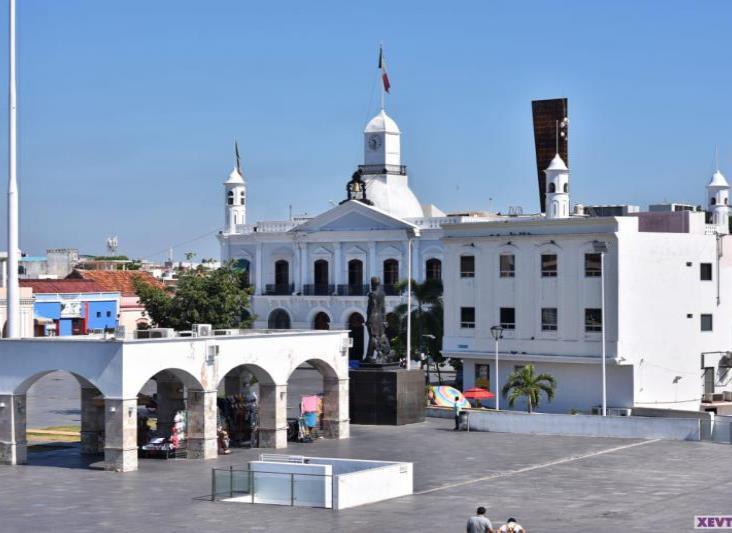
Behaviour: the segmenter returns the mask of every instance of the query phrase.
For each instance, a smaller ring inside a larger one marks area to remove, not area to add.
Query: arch
[[[353,346],[349,350],[349,360],[360,360],[363,358],[365,346],[365,319],[360,312],[353,312],[349,317],[346,325],[349,332],[349,338],[353,339]]]
[[[382,282],[385,287],[389,286],[393,287],[398,283],[399,279],[399,260],[392,258],[390,258],[383,261],[383,278]]]
[[[140,392],[147,382],[151,380],[156,380],[166,376],[166,373],[170,375],[180,382],[186,387],[190,389],[202,390],[206,388],[196,376],[187,370],[176,367],[168,367],[164,368],[160,368],[153,371],[143,378],[137,378],[129,389],[136,391],[136,394],[140,394]]]
[[[269,315],[268,320],[268,329],[291,329],[291,318],[289,313],[285,309],[281,308],[277,308],[272,311]]]
[[[37,381],[45,376],[54,372],[64,372],[73,376],[78,381],[80,386],[84,388],[94,388],[98,390],[102,393],[104,392],[96,383],[80,374],[64,368],[53,368],[46,370],[37,372],[23,380],[14,390],[13,394],[21,395],[26,394],[29,388]]]
[[[323,378],[339,379],[339,376],[337,372],[330,363],[322,359],[318,358],[313,358],[305,361],[304,362],[309,364],[319,371]],[[299,365],[293,368],[288,376],[288,382],[292,375],[297,369]]]
[[[716,199],[713,195],[713,197],[711,197],[710,201],[711,205],[715,205],[716,203]]]
[[[313,325],[313,329],[318,330],[330,330],[330,318],[328,314],[322,311],[316,314],[314,318],[312,323]]]
[[[267,385],[275,385],[275,380],[268,371],[259,365],[248,363],[241,363],[235,362],[232,366],[227,368],[225,367],[219,369],[220,382],[217,385],[218,390],[222,388],[223,383],[225,387],[225,378],[234,372],[236,376],[245,370],[252,374],[260,384]]]
[[[231,189],[227,194],[227,205],[232,206],[230,205],[234,205],[234,193]]]
[[[563,191],[564,193],[568,193],[569,191],[569,184],[567,183],[566,182],[563,186]]]
[[[364,282],[363,275],[363,261],[360,259],[350,259],[347,264],[348,270],[348,283],[349,289],[360,289]],[[353,291],[349,291],[349,293]]]
[[[442,280],[442,261],[439,259],[434,257],[429,259],[425,263],[425,280]]]

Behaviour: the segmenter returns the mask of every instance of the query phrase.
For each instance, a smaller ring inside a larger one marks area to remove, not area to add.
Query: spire
[[[240,157],[238,143],[236,139],[235,140],[235,165],[236,171],[240,174],[238,175],[242,175],[240,165]]]

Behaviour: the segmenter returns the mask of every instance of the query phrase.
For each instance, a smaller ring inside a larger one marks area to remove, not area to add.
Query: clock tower
[[[400,131],[396,123],[382,110],[367,125],[364,131],[364,165],[371,165],[388,166],[392,165],[397,166],[401,165],[400,148]]]

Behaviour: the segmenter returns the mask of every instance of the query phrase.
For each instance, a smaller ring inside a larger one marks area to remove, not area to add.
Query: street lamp
[[[602,416],[607,416],[607,389],[606,366],[606,333],[605,300],[605,273],[604,258],[608,250],[607,242],[594,240],[593,243],[593,251],[600,254],[601,262],[600,266],[601,270],[601,323],[602,367]]]
[[[503,327],[499,325],[490,328],[493,337],[495,342],[495,390],[496,406],[496,410],[500,410],[499,394],[499,358],[498,345],[499,341],[502,337]]]

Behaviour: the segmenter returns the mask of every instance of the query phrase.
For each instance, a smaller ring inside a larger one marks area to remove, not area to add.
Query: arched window
[[[268,329],[290,329],[290,319],[289,315],[285,310],[281,309],[274,309],[270,314],[268,320]]]
[[[329,286],[329,268],[328,261],[321,259],[314,261],[314,295],[327,295],[329,292],[328,288]]]
[[[330,317],[324,312],[320,312],[315,315],[313,322],[313,329],[318,330],[330,330]]]
[[[240,203],[242,206],[245,202],[245,191],[242,190],[240,193]]]
[[[230,205],[234,205],[234,193],[233,191],[229,191],[227,195],[227,204]]]
[[[549,193],[555,193],[556,191],[556,187],[554,183],[550,183],[549,186]]]
[[[363,284],[363,262],[358,259],[353,259],[348,262],[348,295],[362,295],[364,291]]]
[[[292,291],[289,291],[289,263],[285,260],[277,260],[274,265],[275,267],[275,294],[288,294]]]
[[[711,205],[715,205],[716,203],[716,199],[717,198],[713,197],[711,199]]]
[[[365,321],[363,316],[359,313],[354,313],[349,316],[348,322],[349,336],[353,341],[353,345],[349,350],[349,360],[360,360],[363,358],[364,350],[364,325]]]
[[[568,193],[569,192],[569,188],[568,183],[565,183],[563,187],[563,191],[564,193]]]
[[[394,291],[394,286],[399,282],[399,262],[395,259],[388,259],[383,262],[383,276],[384,274],[383,284],[386,292],[390,295],[390,291]]]
[[[436,258],[431,258],[426,261],[426,280],[441,280],[441,271],[442,265],[440,260]]]
[[[249,260],[245,259],[237,259],[234,263],[233,268],[237,271],[241,273],[241,277],[243,286],[248,287],[250,284],[250,264]]]

